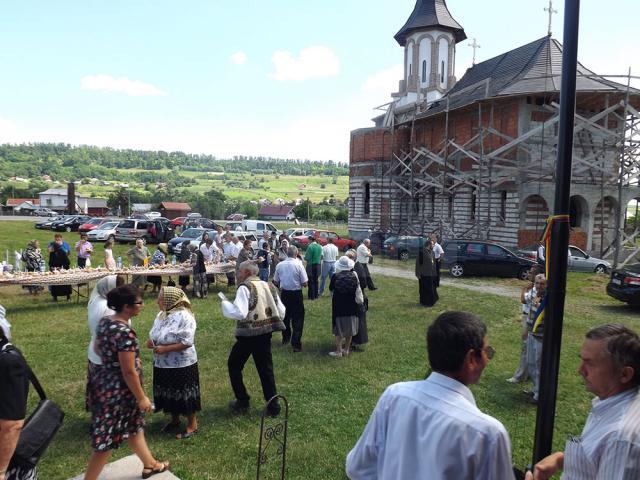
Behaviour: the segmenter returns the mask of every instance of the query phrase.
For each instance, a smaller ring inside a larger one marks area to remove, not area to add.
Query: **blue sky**
[[[162,0],[3,0],[0,6],[0,142],[54,141],[124,148],[160,149],[213,154],[221,157],[242,154],[348,161],[350,130],[370,126],[375,106],[388,102],[402,75],[403,50],[392,38],[412,12],[415,0],[186,0],[181,2]],[[467,45],[475,36],[482,47],[478,52],[478,62],[546,35],[548,0],[447,0],[449,8],[470,39],[457,45],[457,78],[470,66],[472,51]],[[628,66],[640,77],[640,44],[634,29],[640,16],[640,0],[595,1],[582,0],[580,60],[597,73],[626,74]],[[563,2],[555,1],[559,14],[554,16],[554,36],[562,41]]]

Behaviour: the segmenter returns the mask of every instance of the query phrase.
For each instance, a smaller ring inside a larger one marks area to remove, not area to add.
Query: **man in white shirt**
[[[280,413],[280,407],[277,400],[271,401],[277,394],[271,351],[272,332],[285,330],[282,320],[285,314],[285,308],[278,295],[274,286],[262,281],[257,277],[258,267],[254,262],[246,261],[240,265],[238,278],[239,286],[233,303],[224,298],[221,307],[224,316],[237,321],[235,331],[236,341],[228,358],[228,367],[231,384],[236,398],[228,405],[234,413],[242,413],[248,411],[250,398],[243,382],[242,370],[248,359],[252,356],[260,378],[264,398],[267,403],[267,412],[274,417]]]
[[[205,262],[212,262],[215,258],[217,251],[218,253],[218,248],[213,239],[208,237],[207,240],[200,245],[200,250],[204,256]]]
[[[335,273],[335,266],[339,252],[338,248],[333,243],[333,238],[327,238],[327,244],[322,247],[322,252],[321,256],[322,258],[321,277],[319,291],[319,296],[323,295],[325,284],[327,278],[331,279]]]
[[[223,255],[227,261],[235,261],[237,258],[242,246],[239,241],[234,235],[230,233],[225,233],[225,242],[223,245]],[[235,277],[235,271],[231,271],[226,274],[228,281],[228,286],[233,286],[236,284]]]
[[[308,286],[308,278],[305,267],[298,258],[298,249],[294,245],[287,248],[287,259],[277,264],[273,282],[280,289],[282,301],[286,308],[286,312],[283,320],[285,327],[282,340],[283,344],[291,343],[294,352],[302,352],[302,346],[301,340],[304,326],[305,310],[303,300],[302,288]]]
[[[356,262],[361,264],[365,273],[366,282],[368,290],[376,290],[377,288],[374,284],[371,277],[368,267],[368,265],[373,257],[370,248],[370,239],[364,239],[362,243],[358,247],[356,251],[357,255]]]
[[[387,388],[379,400],[363,433],[346,460],[346,473],[351,480],[394,480],[398,479],[467,480],[485,479],[508,480],[513,479],[509,437],[503,425],[492,417],[483,413],[477,408],[474,397],[468,386],[478,382],[494,351],[487,343],[485,324],[476,316],[463,312],[445,312],[434,321],[427,331],[427,347],[429,360],[433,372],[426,380],[393,384]]]
[[[537,463],[533,473],[527,473],[527,479],[548,480],[559,470],[563,470],[563,479],[600,480],[636,480],[640,478],[640,337],[625,326],[616,323],[593,328],[587,333],[580,352],[581,362],[578,372],[584,379],[586,389],[598,397],[592,401],[592,408],[581,436],[567,441],[564,452],[556,452]]]
[[[431,238],[433,248],[432,248],[435,261],[436,271],[436,287],[440,287],[441,267],[442,262],[444,259],[444,251],[442,247],[437,240],[437,236],[434,234]]]

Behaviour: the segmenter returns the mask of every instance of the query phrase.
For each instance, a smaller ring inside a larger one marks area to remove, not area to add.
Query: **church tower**
[[[406,23],[395,36],[396,41],[405,48],[404,63],[404,79],[400,81],[399,92],[392,95],[397,100],[396,107],[400,107],[425,100],[429,102],[435,101],[443,97],[445,93],[453,87],[456,81],[454,76],[455,66],[455,45],[467,38],[463,28],[451,15],[444,0],[417,0],[414,10]]]

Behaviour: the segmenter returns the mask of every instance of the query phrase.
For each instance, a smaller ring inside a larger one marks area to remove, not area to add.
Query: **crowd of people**
[[[87,317],[91,339],[87,352],[86,408],[91,414],[91,439],[93,450],[84,479],[97,479],[114,450],[126,442],[143,463],[142,479],[169,470],[170,464],[153,456],[144,434],[145,414],[154,410],[167,414],[168,422],[161,430],[181,441],[197,435],[201,396],[196,339],[197,322],[186,289],[190,282],[180,279],[180,287],[155,283],[158,312],[146,339],[140,339],[131,322],[144,309],[143,290],[149,281],[134,277],[134,284],[125,284],[121,276],[110,275],[97,282],[89,300]],[[315,301],[329,290],[335,348],[328,353],[332,358],[345,358],[368,342],[368,291],[376,290],[369,267],[373,257],[368,239],[341,257],[330,239],[323,247],[312,238],[304,258],[286,239],[265,234],[255,251],[249,240],[241,244],[233,234],[221,232],[214,238],[204,238],[200,246],[184,245],[184,260],[194,265],[193,297],[207,297],[209,281],[203,263],[226,258],[236,261],[236,270],[227,274],[228,285],[237,285],[233,301],[220,292],[222,316],[235,321],[235,340],[228,357],[228,373],[233,397],[228,406],[234,414],[248,411],[251,397],[243,381],[244,365],[252,356],[261,384],[266,413],[274,417],[281,413],[271,350],[273,334],[280,332],[282,345],[290,345],[294,353],[303,351],[305,304],[303,289],[307,288],[307,301]],[[472,313],[444,312],[427,329],[427,352],[431,373],[426,380],[393,384],[382,394],[358,442],[347,456],[346,471],[350,479],[434,478],[441,479],[514,479],[509,434],[500,422],[480,410],[468,385],[477,384],[496,351],[490,346],[486,324]],[[589,330],[582,346],[579,374],[586,380],[586,388],[597,396],[580,440],[569,440],[564,452],[558,452],[536,464],[528,479],[545,480],[564,468],[565,478],[628,480],[640,478],[640,337],[625,326],[611,324]],[[4,391],[0,399],[0,480],[23,480],[36,478],[36,472],[10,463],[19,430],[26,415],[28,383],[25,363],[20,354],[6,355],[4,350],[14,350],[10,343],[10,326],[0,306],[0,377]],[[538,269],[532,269],[529,284],[522,289],[522,351],[518,368],[508,382],[517,383],[532,379],[531,401],[537,402],[540,388],[540,360],[545,325],[538,315],[547,282]],[[439,275],[444,253],[435,239],[426,239],[416,259],[420,304],[431,308],[438,300]],[[152,256],[141,241],[127,253],[136,265],[166,262],[166,245],[160,244]],[[153,402],[147,395],[142,384],[141,345],[153,351]],[[47,249],[68,262],[70,247],[58,236]],[[81,239],[75,248],[89,259],[92,250]],[[29,268],[42,268],[37,255]]]

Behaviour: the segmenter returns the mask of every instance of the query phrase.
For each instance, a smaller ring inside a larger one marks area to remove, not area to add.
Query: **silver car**
[[[606,273],[611,270],[611,264],[606,261],[589,255],[576,246],[569,245],[568,268],[571,271],[587,272]]]
[[[100,227],[95,229],[88,232],[87,235],[89,241],[106,241],[110,239],[115,241],[116,228],[120,222],[118,221],[112,221],[103,223]]]

